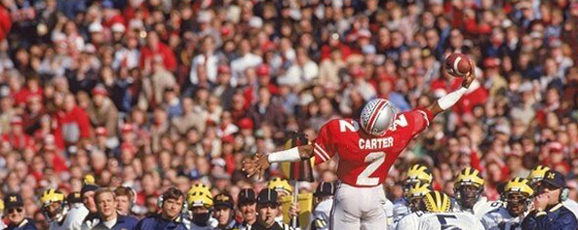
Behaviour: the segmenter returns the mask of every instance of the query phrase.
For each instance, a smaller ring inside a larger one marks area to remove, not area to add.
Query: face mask
[[[199,226],[206,226],[208,221],[210,217],[210,213],[208,211],[207,213],[203,213],[193,214],[193,223],[194,223]]]

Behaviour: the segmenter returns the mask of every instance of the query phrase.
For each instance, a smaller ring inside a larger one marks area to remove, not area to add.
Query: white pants
[[[386,199],[382,184],[374,187],[356,187],[341,183],[338,186],[334,198],[334,203],[330,220],[330,230],[364,230],[387,229],[387,218],[383,207]]]

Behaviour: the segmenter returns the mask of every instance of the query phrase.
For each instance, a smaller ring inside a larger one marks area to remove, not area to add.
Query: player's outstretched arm
[[[475,74],[475,68],[476,70],[475,62],[471,59],[469,59],[471,67],[470,71],[465,75],[462,84],[461,88],[446,95],[438,99],[433,105],[428,108],[432,113],[433,117],[442,112],[446,110],[455,104],[467,91],[467,90],[476,77]]]
[[[287,150],[279,151],[271,153],[266,156],[261,153],[257,153],[252,159],[243,161],[243,171],[247,172],[249,177],[257,174],[261,179],[265,171],[269,167],[271,163],[284,162],[291,162],[309,159],[313,156],[313,145],[302,145]]]

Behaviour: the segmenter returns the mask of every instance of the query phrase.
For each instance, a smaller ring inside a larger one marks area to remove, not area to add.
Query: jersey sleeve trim
[[[314,145],[314,151],[316,156],[320,156],[319,157],[322,163],[323,162],[328,161],[330,158],[326,151],[319,145],[316,142]]]
[[[423,115],[426,121],[428,128],[432,119],[433,121],[433,116],[432,112],[428,109],[424,109],[422,110],[418,110],[419,113]]]

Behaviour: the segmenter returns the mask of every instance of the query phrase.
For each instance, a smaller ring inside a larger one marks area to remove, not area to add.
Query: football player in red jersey
[[[382,207],[386,199],[382,185],[391,166],[401,153],[415,136],[426,128],[434,117],[453,105],[467,92],[468,88],[475,78],[474,71],[470,71],[464,78],[461,88],[440,98],[430,108],[417,109],[397,114],[395,107],[388,101],[384,99],[375,99],[369,102],[363,109],[359,120],[353,119],[334,119],[325,124],[320,130],[317,137],[311,144],[299,146],[288,150],[270,153],[266,156],[259,153],[250,160],[245,161],[243,167],[249,176],[257,174],[261,177],[271,163],[304,160],[315,156],[315,164],[326,162],[338,154],[339,158],[337,173],[340,182],[335,195],[335,201],[330,220],[330,229],[347,230],[370,229],[382,229],[386,221],[386,215]],[[474,62],[470,60],[472,66],[471,70],[475,70]]]

